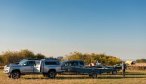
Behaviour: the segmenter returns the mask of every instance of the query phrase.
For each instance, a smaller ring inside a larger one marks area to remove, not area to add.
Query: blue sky
[[[85,53],[104,53],[122,58],[123,59],[130,59],[145,58],[146,56],[146,9],[146,0],[0,0],[0,52],[8,50],[12,50],[28,49],[33,51],[36,53],[40,53],[44,54],[48,56],[63,56],[71,52],[78,51]]]

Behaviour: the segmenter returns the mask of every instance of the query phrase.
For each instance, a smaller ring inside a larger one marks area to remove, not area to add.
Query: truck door
[[[21,69],[21,72],[26,73],[33,73],[34,71],[34,69],[35,61],[26,61],[23,65]]]
[[[40,73],[41,66],[41,62],[39,61],[35,61],[36,65],[35,63],[34,70],[35,73]]]
[[[69,62],[65,62],[62,66],[62,70],[68,71],[69,67],[70,67],[70,63]]]

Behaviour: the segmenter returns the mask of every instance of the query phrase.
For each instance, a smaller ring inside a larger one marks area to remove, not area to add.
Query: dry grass
[[[98,76],[98,79],[94,79],[90,78],[88,76],[84,76],[78,75],[80,76],[72,75],[69,76],[65,75],[58,75],[56,79],[52,79],[44,78],[44,77],[40,75],[36,75],[22,76],[21,79],[16,80],[10,79],[6,76],[8,75],[2,73],[2,71],[0,71],[0,84],[146,84],[146,71],[132,71],[131,73],[131,71],[127,73],[126,78],[122,78],[122,76],[120,75],[102,75]]]

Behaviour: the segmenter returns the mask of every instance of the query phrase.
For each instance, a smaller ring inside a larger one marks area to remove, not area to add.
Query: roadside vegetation
[[[34,53],[26,49],[27,50],[15,51],[9,51],[3,52],[0,56],[0,63],[3,64],[16,63],[25,58],[35,58],[40,59],[45,58],[45,56],[39,53],[38,54],[34,54]]]
[[[106,65],[111,65],[120,64],[121,63],[121,59],[114,56],[111,56],[104,54],[88,53],[82,53],[78,52],[75,52],[71,53],[64,58],[64,59],[69,60],[82,60],[86,63],[88,64],[91,63],[96,63],[98,60],[98,62],[103,64]]]
[[[136,62],[139,63],[146,63],[146,59],[137,59]]]
[[[64,58],[60,60],[82,60],[86,63],[88,64],[91,63],[96,63],[96,61],[97,61],[103,64],[108,65],[113,65],[121,63],[121,59],[116,57],[117,56],[111,56],[104,54],[88,53],[72,52],[74,53],[70,53],[70,54],[63,57]],[[48,57],[40,53],[36,54],[35,55],[32,51],[25,49],[27,50],[15,51],[9,51],[3,52],[0,56],[0,64],[6,64],[19,62],[21,60],[25,58],[32,58],[41,59],[46,58]]]

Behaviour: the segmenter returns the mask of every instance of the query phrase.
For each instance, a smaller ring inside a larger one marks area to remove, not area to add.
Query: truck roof
[[[66,62],[85,62],[81,60],[66,60],[68,61],[63,61]]]
[[[44,58],[44,59],[37,59],[37,58],[26,58],[25,60],[59,60],[55,58]],[[24,60],[24,59],[23,59]]]

